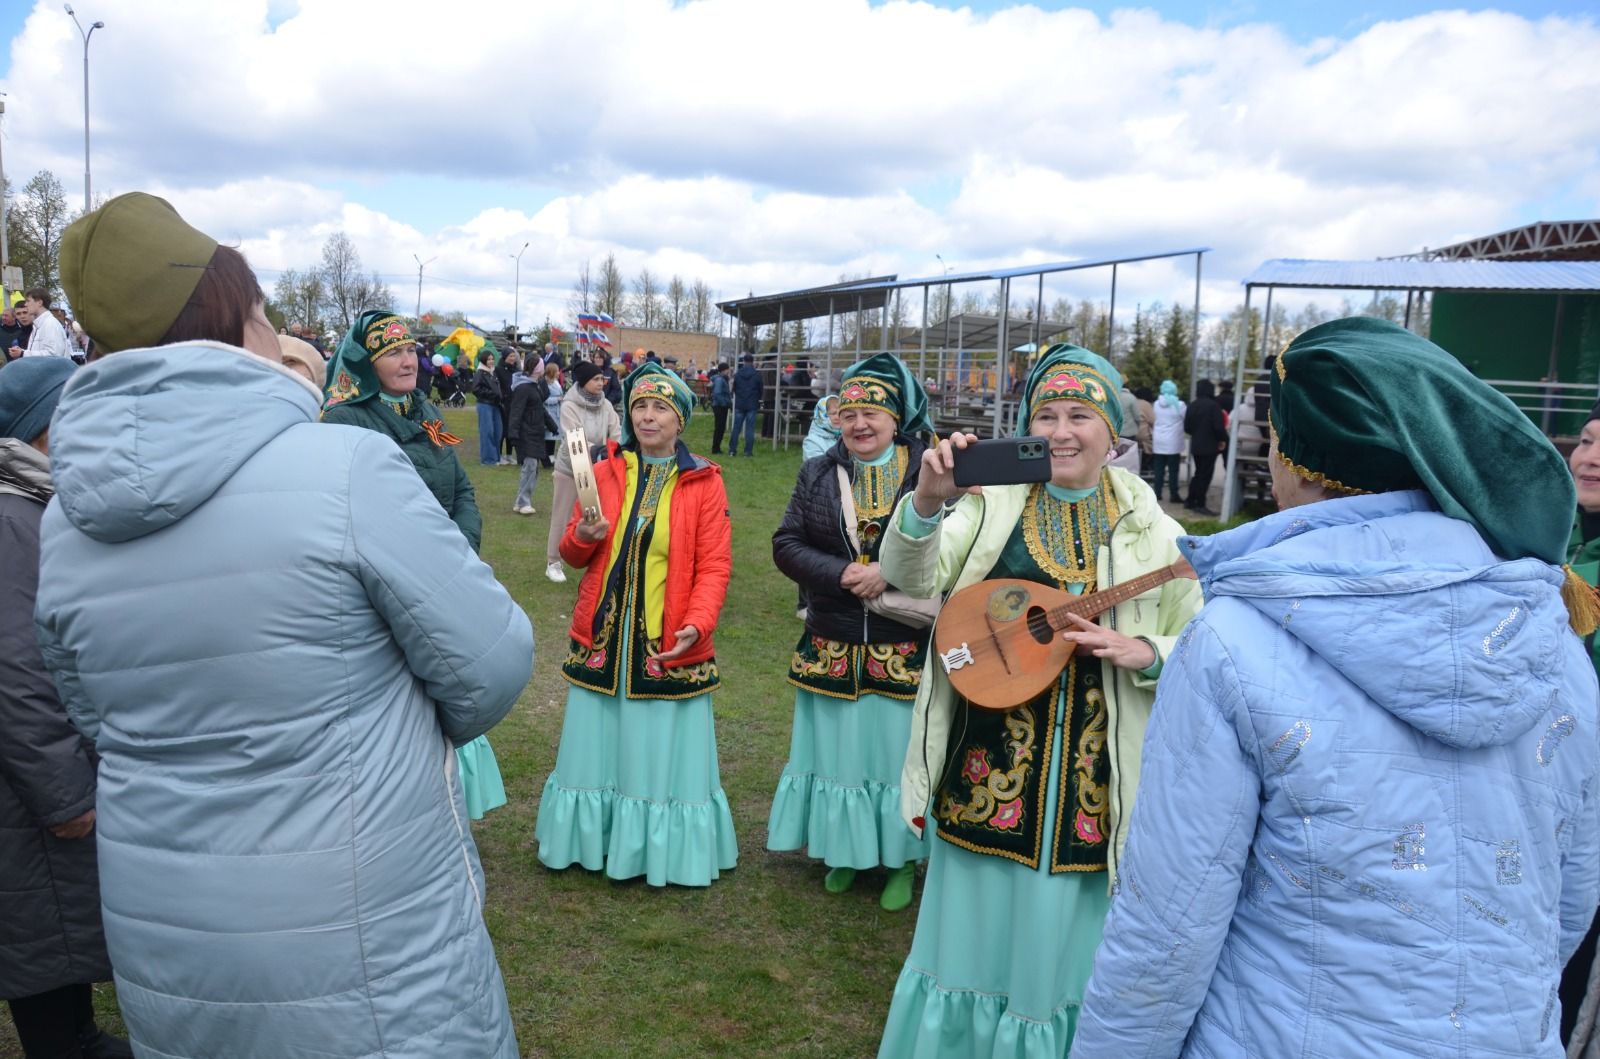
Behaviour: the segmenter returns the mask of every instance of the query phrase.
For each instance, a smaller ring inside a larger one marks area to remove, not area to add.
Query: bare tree
[[[608,253],[601,265],[599,275],[594,286],[593,300],[593,308],[612,317],[619,324],[624,322],[626,289],[625,283],[613,253]]]
[[[382,309],[393,310],[395,306],[394,295],[375,270],[366,277],[358,279],[354,286],[354,302],[357,314],[372,309]]]
[[[688,291],[681,276],[673,275],[667,285],[665,309],[670,328],[675,331],[683,330],[688,308]]]
[[[592,298],[594,294],[589,262],[586,260],[583,264],[568,300],[569,311],[573,317],[590,311]]]
[[[713,311],[713,298],[708,285],[702,279],[696,279],[691,290],[692,307],[690,317],[691,329],[697,332],[707,332],[719,330]]]
[[[361,303],[361,297],[367,293],[367,285],[358,251],[349,236],[341,231],[329,236],[321,251],[321,272],[326,292],[326,303],[333,323],[342,329],[348,329],[357,314],[365,308]]]
[[[645,328],[652,328],[660,325],[664,310],[657,280],[648,268],[642,268],[633,285],[633,297],[632,301],[634,318]]]

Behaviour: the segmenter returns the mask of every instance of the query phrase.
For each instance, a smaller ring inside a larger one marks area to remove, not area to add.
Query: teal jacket
[[[481,913],[485,883],[465,813],[453,747],[484,733],[507,713],[531,675],[531,625],[392,443],[370,431],[318,424],[319,396],[296,375],[233,347],[201,342],[117,353],[78,371],[62,397],[50,431],[56,495],[44,514],[36,625],[42,652],[73,721],[100,751],[97,828],[104,925],[122,1011],[137,1055],[167,1059],[316,1059],[477,1057],[512,1059],[518,1054],[500,972]]]
[[[381,433],[392,439],[408,457],[425,484],[476,551],[481,549],[482,522],[473,487],[453,448],[455,441],[445,444],[434,441],[432,429],[447,437],[440,412],[419,390],[413,393],[410,414],[403,418],[377,397],[359,403],[335,405],[322,413],[323,422],[361,427]],[[438,424],[430,429],[423,424]]]

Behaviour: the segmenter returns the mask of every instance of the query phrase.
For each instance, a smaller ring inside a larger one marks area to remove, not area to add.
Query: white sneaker
[[[548,564],[546,570],[545,575],[550,582],[561,583],[565,583],[567,580],[562,564],[558,562]]]
[[[531,516],[537,514],[535,509],[530,503],[513,508],[515,513],[526,516]]]

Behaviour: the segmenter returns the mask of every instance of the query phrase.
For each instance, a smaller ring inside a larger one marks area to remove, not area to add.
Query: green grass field
[[[551,484],[542,473],[532,518],[511,513],[518,470],[478,464],[474,413],[471,408],[447,413],[450,429],[466,439],[458,450],[475,484],[484,518],[484,557],[533,621],[537,643],[534,677],[514,709],[491,734],[511,802],[473,826],[488,879],[487,919],[503,969],[523,1056],[551,1057],[866,1056],[873,1055],[895,979],[910,943],[917,908],[887,914],[877,905],[882,873],[864,873],[853,892],[835,897],[822,890],[823,868],[799,855],[765,852],[765,814],[787,754],[792,694],[783,676],[801,625],[794,618],[795,589],[770,563],[770,536],[785,508],[800,461],[799,446],[774,452],[766,441],[753,459],[723,460],[734,525],[733,581],[716,635],[724,685],[715,698],[722,779],[733,810],[740,845],[740,865],[706,890],[653,889],[640,882],[617,883],[579,869],[553,873],[538,864],[533,836],[538,795],[555,762],[566,685],[558,671],[578,578],[554,585],[543,577]],[[687,439],[694,452],[709,453],[710,417],[692,422]],[[0,1014],[0,1059],[21,1057],[8,1017]],[[98,993],[104,1026],[120,1032],[112,990],[103,985]]]

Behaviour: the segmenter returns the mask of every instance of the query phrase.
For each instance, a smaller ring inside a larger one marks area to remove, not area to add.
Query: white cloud
[[[1600,32],[1593,20],[1447,11],[1369,25],[1353,37],[1298,44],[1270,24],[1198,29],[1142,9],[1096,15],[1019,6],[988,15],[896,0],[874,6],[863,0],[612,0],[524,5],[505,0],[462,0],[450,5],[364,0],[94,0],[93,95],[97,189],[163,188],[197,224],[243,246],[262,269],[309,263],[328,233],[344,229],[401,294],[419,255],[442,282],[424,301],[462,305],[494,321],[511,314],[509,252],[530,241],[522,266],[523,316],[560,313],[578,265],[615,251],[624,268],[701,277],[728,294],[802,286],[860,272],[936,273],[935,252],[962,268],[1212,244],[1207,297],[1221,310],[1235,279],[1267,256],[1379,256],[1532,220],[1529,203],[1575,199],[1599,204]],[[14,176],[52,167],[70,187],[81,164],[80,38],[53,0],[40,0],[12,47],[5,153]],[[395,172],[466,181],[504,181],[505,202],[441,229],[396,202],[365,206],[360,188]],[[1131,273],[1127,298],[1182,297],[1182,268]],[[543,191],[538,209],[516,209],[530,186]]]

